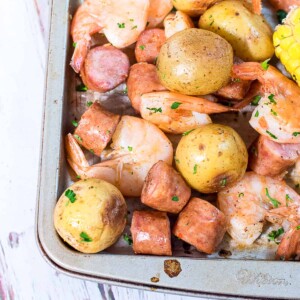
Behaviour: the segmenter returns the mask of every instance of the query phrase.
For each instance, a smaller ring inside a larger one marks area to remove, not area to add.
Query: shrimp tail
[[[247,94],[245,98],[241,101],[237,103],[233,106],[233,108],[238,109],[242,109],[252,102],[255,96],[263,96],[263,94],[261,91],[262,84],[258,81],[254,81],[251,85],[250,89]]]
[[[72,57],[70,65],[76,73],[79,73],[82,68],[84,62],[88,52],[89,48],[89,42],[88,42],[85,40],[80,40],[80,41],[76,43],[75,49],[73,54]]]
[[[77,175],[81,175],[84,171],[84,169],[91,167],[90,166],[84,155],[84,154],[73,135],[69,133],[65,138],[65,147],[67,155],[67,160],[72,169],[74,170]]]
[[[257,79],[260,81],[262,80],[265,73],[265,71],[262,67],[260,63],[254,62],[246,62],[238,65],[234,65],[232,69],[232,77],[235,78],[243,80],[253,80]]]
[[[276,259],[285,260],[289,260],[300,254],[300,230],[297,229],[297,225],[295,227],[290,229],[283,237],[278,247],[276,254]]]

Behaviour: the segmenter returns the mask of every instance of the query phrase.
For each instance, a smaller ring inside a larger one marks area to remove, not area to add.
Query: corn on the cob
[[[300,7],[290,11],[282,25],[277,26],[273,36],[273,42],[275,49],[275,53],[285,67],[287,71],[291,74],[294,80],[300,85]]]

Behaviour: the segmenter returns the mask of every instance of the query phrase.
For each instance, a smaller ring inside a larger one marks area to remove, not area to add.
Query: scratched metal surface
[[[209,256],[201,253],[175,239],[173,241],[174,255],[181,264],[182,271],[177,278],[169,278],[163,271],[164,258],[160,257],[140,256],[133,255],[132,249],[121,238],[114,246],[99,254],[93,255],[85,255],[72,250],[63,243],[56,234],[52,222],[52,214],[57,198],[72,181],[68,172],[65,160],[62,139],[63,135],[71,130],[71,121],[75,116],[78,120],[86,107],[87,101],[98,100],[110,110],[120,113],[133,114],[127,98],[123,92],[125,86],[120,86],[116,90],[105,95],[91,92],[85,93],[79,93],[74,90],[79,80],[72,71],[68,64],[72,50],[71,43],[68,36],[70,16],[80,1],[62,2],[54,0],[54,8],[53,19],[50,37],[50,50],[43,134],[40,187],[38,201],[37,227],[38,242],[46,258],[59,270],[78,277],[99,281],[112,282],[122,286],[133,286],[188,295],[200,295],[208,297],[223,298],[227,299],[236,296],[253,297],[294,298],[300,297],[298,292],[300,275],[296,270],[297,262],[278,262],[272,261],[276,249],[274,244],[268,242],[265,233],[252,247],[239,249],[227,236],[219,249],[231,250],[232,255],[225,259],[218,255],[218,251],[214,254]],[[214,118],[216,122],[231,124],[242,135],[248,146],[257,135],[248,124],[249,112],[245,111],[239,115],[233,114],[220,115]],[[141,206],[136,200],[128,199],[130,212]],[[154,276],[159,278],[159,282],[153,283],[149,280]],[[269,10],[263,10],[272,22]],[[95,157],[90,157],[91,162],[95,161]],[[128,225],[125,231],[130,231]]]

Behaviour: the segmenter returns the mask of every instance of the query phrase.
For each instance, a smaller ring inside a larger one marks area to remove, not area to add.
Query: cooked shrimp
[[[150,5],[148,17],[148,24],[147,28],[151,28],[155,27],[161,23],[166,16],[172,9],[173,7],[172,0],[150,0]]]
[[[252,4],[253,12],[256,14],[260,15],[261,13],[262,7],[261,0],[252,0]]]
[[[194,97],[171,92],[154,92],[141,95],[140,112],[142,118],[149,121],[157,126],[164,131],[179,134],[203,125],[211,123],[211,120],[208,114],[227,112],[233,109],[216,103],[214,103],[204,98]]]
[[[246,80],[253,80],[257,79],[262,85],[262,90],[264,93],[257,107],[254,111],[250,120],[250,125],[261,134],[268,137],[278,143],[300,143],[300,104],[299,100],[300,94],[300,89],[297,84],[283,75],[275,67],[269,66],[265,71],[261,65],[261,64],[254,62],[248,62],[233,66],[233,73],[234,77]]]
[[[278,10],[280,9],[285,11],[288,12],[294,7],[296,7],[300,6],[300,0],[269,0],[269,2],[273,5],[276,10]]]
[[[73,19],[71,29],[71,34],[76,47],[71,61],[71,65],[76,72],[79,72],[83,64],[90,45],[92,35],[98,32],[103,32],[110,43],[117,48],[124,48],[134,43],[140,34],[146,27],[150,4],[149,0],[86,0],[77,10]]]
[[[142,119],[129,116],[123,116],[112,137],[111,149],[104,150],[101,156],[102,160],[100,163],[90,166],[74,137],[70,134],[67,135],[66,140],[67,159],[70,165],[77,175],[83,179],[88,178],[99,178],[107,181],[119,188],[123,195],[130,196],[140,196],[145,178],[153,165],[161,159],[171,166],[173,157],[173,149],[171,143],[165,135],[154,125]]]
[[[171,13],[164,19],[164,23],[165,33],[166,38],[170,37],[176,33],[183,30],[194,27],[194,25],[191,19],[188,15],[181,11],[176,11],[176,13]]]
[[[259,237],[262,232],[265,219],[269,210],[274,208],[281,209],[288,209],[292,214],[294,205],[300,206],[300,196],[282,180],[272,178],[259,175],[253,172],[247,172],[243,178],[232,187],[218,193],[218,202],[220,210],[226,215],[228,226],[228,232],[232,238],[240,244],[246,245],[250,245]],[[269,221],[271,220],[269,216]]]

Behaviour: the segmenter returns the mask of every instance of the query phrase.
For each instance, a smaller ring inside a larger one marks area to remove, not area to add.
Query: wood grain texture
[[[177,296],[124,288],[100,284],[77,279],[58,273],[45,262],[37,248],[34,236],[34,226],[40,142],[43,99],[47,44],[49,29],[49,0],[13,0],[7,1],[1,0],[0,5],[0,84],[1,88],[0,99],[0,135],[1,139],[0,156],[0,223],[0,299],[40,299],[71,300],[96,299],[156,299],[177,300],[194,298]]]

